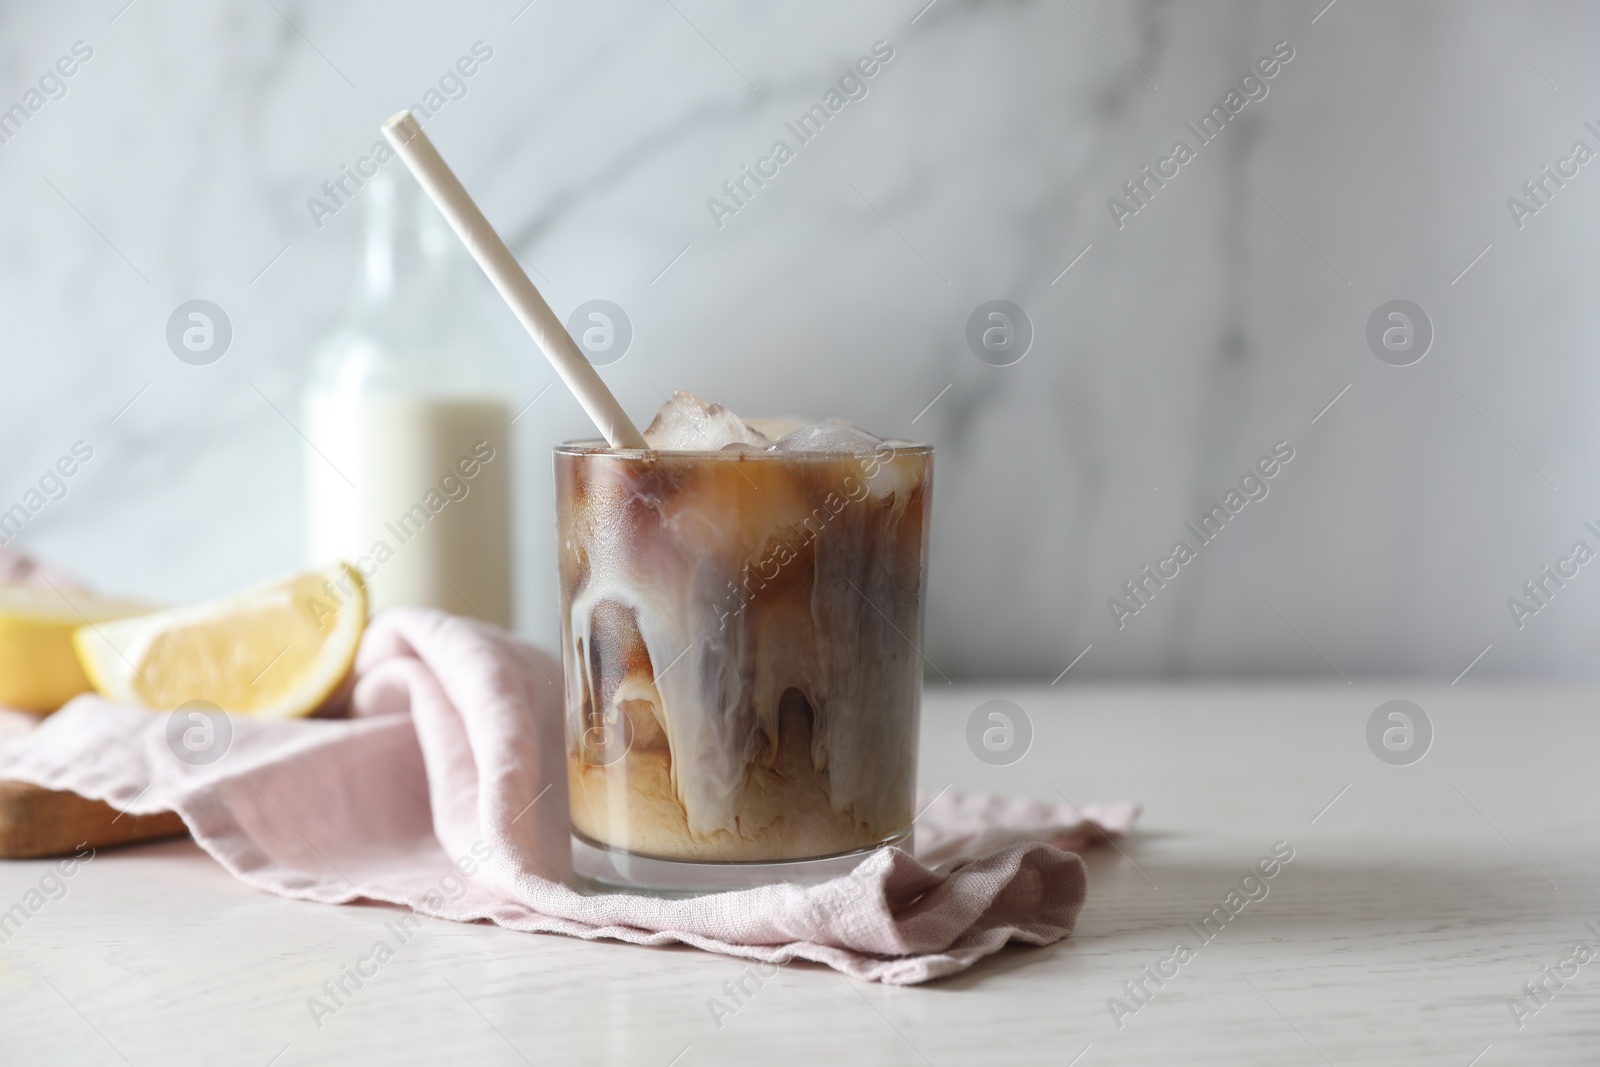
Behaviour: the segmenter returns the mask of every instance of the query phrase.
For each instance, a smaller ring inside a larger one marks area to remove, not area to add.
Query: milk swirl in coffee
[[[922,661],[920,651],[932,453],[926,446],[887,442],[844,424],[741,418],[678,392],[644,433],[650,450],[612,450],[599,443],[558,448],[556,471],[570,799],[575,831],[597,845],[669,860],[750,862],[824,857],[902,839],[912,821]]]

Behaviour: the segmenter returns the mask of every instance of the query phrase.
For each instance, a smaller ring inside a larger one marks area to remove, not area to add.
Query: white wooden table
[[[1071,688],[930,687],[924,730],[923,784],[1075,800],[1134,798],[1146,805],[1136,838],[1090,854],[1090,897],[1073,938],[1046,949],[1013,948],[961,977],[914,989],[862,985],[814,965],[789,965],[718,1026],[707,1006],[746,965],[686,948],[652,949],[431,922],[332,1016],[315,1023],[306,1002],[382,936],[391,908],[322,906],[271,897],[239,884],[186,840],[108,852],[90,862],[0,950],[0,1064],[362,1063],[619,1064],[643,1067],[773,1064],[1451,1064],[1600,1063],[1600,961],[1581,968],[1518,1026],[1507,1003],[1585,938],[1600,952],[1600,875],[1600,691],[1527,687]],[[1037,735],[1027,757],[1007,768],[983,765],[965,747],[965,719],[982,701],[1011,698],[1029,713]],[[1417,702],[1437,731],[1428,756],[1409,767],[1384,764],[1367,747],[1366,720],[1379,703],[1400,696]],[[1190,930],[1276,841],[1290,842],[1295,858],[1207,945]],[[1196,951],[1119,1029],[1108,1006],[1182,939]],[[39,885],[46,863],[0,864],[0,910]]]

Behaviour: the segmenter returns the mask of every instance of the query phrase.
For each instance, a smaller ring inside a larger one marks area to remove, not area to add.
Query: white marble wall
[[[305,200],[479,39],[495,56],[428,126],[486,209],[538,268],[557,311],[603,296],[629,311],[637,340],[605,377],[640,421],[670,388],[685,387],[744,411],[840,414],[878,432],[930,438],[940,451],[926,655],[944,675],[1054,677],[1088,645],[1075,676],[1454,676],[1489,645],[1469,677],[1600,674],[1600,566],[1586,567],[1518,631],[1505,602],[1600,519],[1597,434],[1600,163],[1584,167],[1519,231],[1505,201],[1600,121],[1599,8],[1575,3],[1172,3],[1077,0],[738,3],[734,0],[343,3],[271,0],[89,0],[0,7],[0,107],[15,102],[80,39],[94,54],[0,151],[0,498],[8,505],[79,438],[95,453],[17,543],[108,588],[171,600],[216,594],[302,561],[301,441],[272,406],[294,411],[311,344],[338,316],[353,261],[354,212],[313,225]],[[554,630],[547,445],[586,430],[580,409],[555,389],[520,422],[521,628],[547,640]],[[1228,528],[1119,631],[1105,602],[1280,439],[1296,456]],[[880,39],[895,56],[827,129],[719,230],[705,202]],[[1255,101],[1119,231],[1105,203],[1280,40],[1295,52]],[[226,358],[201,368],[174,359],[162,334],[173,307],[198,296],[224,306],[237,333]],[[1379,362],[1363,338],[1369,313],[1392,297],[1420,303],[1438,333],[1425,360],[1403,369]],[[966,317],[991,297],[1023,305],[1038,336],[1022,363],[991,368],[967,351]],[[485,288],[485,312],[523,360],[529,397],[552,377]]]

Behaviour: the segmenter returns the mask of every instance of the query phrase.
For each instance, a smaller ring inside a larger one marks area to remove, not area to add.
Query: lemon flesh
[[[308,715],[326,701],[349,674],[366,621],[367,598],[360,574],[345,564],[325,569],[291,574],[214,601],[77,629],[74,637],[78,658],[95,689],[111,700],[166,712],[194,700],[208,701],[225,712],[276,718]]]
[[[94,596],[74,591],[60,591],[48,585],[0,585],[0,706],[40,714],[53,712],[77,695],[93,689],[74,652],[73,632],[86,623],[98,623],[151,610],[149,605]]]

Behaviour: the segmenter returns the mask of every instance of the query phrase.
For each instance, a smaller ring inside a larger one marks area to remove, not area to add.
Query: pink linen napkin
[[[371,900],[402,905],[429,916],[459,921],[488,920],[512,929],[654,945],[682,942],[711,951],[764,962],[817,961],[861,979],[909,985],[957,972],[1014,941],[1043,946],[1068,936],[1085,898],[1085,866],[1070,850],[1130,830],[1138,811],[1132,804],[1069,806],[945,794],[929,799],[916,824],[917,858],[895,848],[873,853],[850,875],[810,888],[782,884],[682,901],[631,895],[582,895],[572,889],[558,663],[484,623],[421,609],[395,609],[375,617],[360,647],[347,719],[264,721],[232,716],[230,745],[220,760],[198,767],[176,758],[168,743],[168,717],[81,696],[20,739],[0,744],[0,776],[99,799],[134,814],[176,810],[200,845],[245,883],[277,894],[329,903]]]
[[[0,584],[53,585],[62,589],[81,590],[81,586],[69,576],[39,563],[17,552],[0,547]]]

